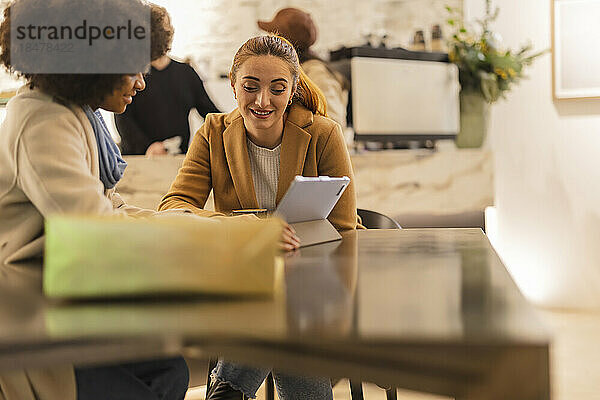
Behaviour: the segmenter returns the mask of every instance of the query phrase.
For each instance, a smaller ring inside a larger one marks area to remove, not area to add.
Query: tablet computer
[[[275,212],[289,223],[296,223],[317,220],[326,219],[337,202],[351,181],[347,176],[337,178],[325,176],[315,177],[310,177],[296,176],[279,204]]]

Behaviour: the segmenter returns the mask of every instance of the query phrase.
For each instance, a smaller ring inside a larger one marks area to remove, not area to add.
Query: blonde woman
[[[235,55],[230,73],[231,85],[238,104],[237,108],[229,114],[209,114],[204,124],[195,136],[182,167],[171,187],[159,206],[160,210],[182,208],[204,216],[226,215],[235,209],[265,208],[270,211],[274,210],[296,175],[311,176],[348,176],[352,181],[327,219],[339,230],[355,229],[360,226],[357,221],[355,192],[352,168],[340,126],[326,116],[326,103],[322,94],[306,76],[300,67],[298,56],[293,46],[285,39],[272,35],[251,38],[241,46]],[[221,360],[212,373],[215,381],[208,394],[208,399],[242,399],[243,395],[253,398],[269,370],[252,368]],[[300,399],[332,399],[330,379],[296,377],[273,371],[279,395],[283,400]],[[286,250],[295,250],[300,244],[293,230],[287,225],[282,238],[282,247]],[[203,210],[210,190],[214,190],[215,212]]]
[[[170,33],[160,19],[166,10],[139,0],[100,2],[74,2],[70,0],[40,1],[12,0],[4,10],[4,18],[0,26],[0,63],[27,82],[8,103],[5,120],[0,128],[0,266],[11,265],[10,269],[27,271],[28,266],[21,261],[43,258],[44,240],[44,223],[47,217],[58,214],[119,215],[141,216],[154,215],[153,211],[126,205],[114,189],[126,167],[98,109],[122,114],[138,92],[144,90],[143,66],[123,74],[91,73],[85,74],[67,73],[59,74],[30,72],[19,66],[11,55],[11,24],[20,21],[36,21],[43,14],[48,21],[63,20],[82,11],[90,12],[90,4],[134,21],[140,18],[140,10],[151,16],[151,42],[149,59],[157,59],[168,51]],[[135,399],[152,400],[183,400],[188,386],[188,369],[183,357],[117,364],[76,367],[59,364],[43,369],[2,371],[0,375],[0,400],[97,400]],[[125,60],[110,58],[110,62],[118,65]],[[46,60],[43,54],[37,62]],[[123,48],[122,42],[114,45]],[[110,57],[102,52],[101,57]]]

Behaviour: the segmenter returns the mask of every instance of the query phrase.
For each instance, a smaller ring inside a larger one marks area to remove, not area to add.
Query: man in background
[[[189,64],[177,62],[166,55],[151,63],[151,71],[146,77],[146,89],[138,94],[132,104],[128,106],[126,112],[115,116],[115,123],[121,137],[121,149],[123,155],[160,155],[170,153],[186,153],[190,139],[189,112],[194,107],[204,119],[208,113],[216,113],[220,112],[208,96],[201,79]],[[159,7],[164,11],[154,18],[160,18],[162,23],[171,33],[170,47],[172,40],[173,29],[168,13],[164,8]]]

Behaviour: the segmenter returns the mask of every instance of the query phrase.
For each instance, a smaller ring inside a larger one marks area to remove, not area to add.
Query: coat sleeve
[[[111,189],[108,194],[109,199],[112,201],[113,207],[116,210],[123,211],[127,215],[131,217],[138,218],[151,217],[156,215],[158,213],[156,211],[148,209],[144,209],[139,207],[127,204],[116,190]]]
[[[104,188],[100,180],[91,173],[87,158],[87,144],[80,121],[72,112],[50,113],[31,118],[25,126],[17,145],[17,180],[21,189],[44,217],[54,214],[89,214],[93,215],[122,214],[122,211],[114,210],[111,201],[104,195]]]
[[[327,139],[323,149],[319,156],[318,163],[318,174],[322,176],[328,176],[337,177],[348,176],[350,179],[350,183],[329,216],[328,219],[338,231],[362,228],[357,217],[356,194],[353,171],[350,158],[340,126],[336,123],[332,129]]]
[[[212,188],[210,152],[210,148],[208,138],[208,131],[210,130],[211,120],[210,115],[195,136],[185,158],[183,164],[178,173],[168,192],[162,199],[158,209],[161,211],[172,209],[179,209],[188,210],[199,216],[220,216],[224,214],[203,209]]]

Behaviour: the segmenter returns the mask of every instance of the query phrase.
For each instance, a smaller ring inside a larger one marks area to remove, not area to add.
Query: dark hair
[[[151,60],[153,61],[168,53],[171,49],[171,47],[174,31],[169,14],[165,8],[152,3],[150,3],[151,9]]]
[[[320,115],[327,116],[327,104],[324,96],[318,87],[305,74],[300,65],[298,56],[292,44],[285,38],[275,35],[262,35],[250,39],[243,44],[235,54],[229,76],[232,84],[235,84],[236,76],[239,69],[243,63],[253,56],[269,55],[277,57],[286,62],[297,87],[293,100],[299,102],[314,113]]]
[[[28,73],[17,70],[11,63],[10,51],[11,41],[11,7],[21,0],[14,0],[4,9],[4,18],[0,25],[0,61],[9,72],[25,79],[31,88],[37,88],[48,94],[65,102],[71,102],[79,105],[92,104],[99,104],[122,83],[125,75],[121,74],[52,74]],[[162,7],[152,4],[144,6],[150,7],[151,23],[151,60],[154,60],[166,54],[170,49],[173,35],[173,31],[167,11]],[[53,12],[61,13],[61,7],[68,7],[69,1],[64,1],[61,6],[53,5]],[[49,2],[47,0],[38,0],[40,4]]]

